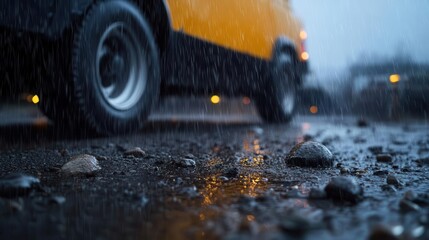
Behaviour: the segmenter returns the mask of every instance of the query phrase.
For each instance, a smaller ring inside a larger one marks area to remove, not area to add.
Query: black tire
[[[256,106],[261,117],[266,122],[275,123],[288,122],[291,120],[295,112],[296,101],[297,97],[297,91],[298,81],[295,72],[295,61],[291,53],[285,52],[278,52],[270,63],[268,78],[265,85],[257,95],[256,102]]]
[[[103,1],[93,5],[74,34],[71,54],[71,63],[64,69],[71,74],[71,79],[64,78],[59,86],[60,94],[46,94],[45,99],[41,99],[41,107],[44,112],[55,121],[70,124],[75,128],[78,127],[82,130],[94,130],[98,133],[108,135],[129,133],[141,127],[159,97],[160,81],[160,64],[157,49],[154,38],[148,23],[135,5],[127,1],[111,0],[113,1]]]

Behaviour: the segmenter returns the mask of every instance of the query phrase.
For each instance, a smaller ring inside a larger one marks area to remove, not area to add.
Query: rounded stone
[[[136,148],[129,149],[124,152],[124,156],[132,156],[137,158],[141,158],[147,155],[146,154],[140,147],[134,147]]]
[[[16,197],[26,195],[29,193],[40,184],[40,180],[38,178],[31,176],[20,174],[11,174],[0,178],[0,197]]]
[[[309,167],[315,167],[313,168],[322,167],[333,167],[334,163],[334,159],[333,155],[327,147],[317,142],[309,141],[298,144],[292,148],[285,160],[285,161],[288,166]]]
[[[74,157],[68,162],[62,166],[61,171],[64,173],[71,175],[77,175],[81,174],[90,175],[94,174],[97,171],[101,169],[97,160],[94,156],[85,154],[81,155],[79,155]]]
[[[356,203],[360,201],[363,197],[363,190],[355,178],[347,177],[336,177],[331,180],[325,188],[325,191],[328,197],[335,200],[346,202]]]

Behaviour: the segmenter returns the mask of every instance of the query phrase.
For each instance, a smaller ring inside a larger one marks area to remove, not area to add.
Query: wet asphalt
[[[418,119],[382,122],[363,120],[353,116],[297,116],[291,124],[263,124],[252,111],[244,113],[237,109],[219,117],[215,112],[191,115],[175,113],[154,115],[143,130],[131,135],[107,138],[74,136],[67,133],[60,133],[38,115],[27,124],[3,124],[0,128],[0,177],[16,172],[32,176],[40,180],[40,184],[17,196],[0,196],[0,239],[429,239],[429,123]],[[314,167],[287,165],[285,160],[292,148],[303,141],[315,141],[327,147],[333,155],[334,166]],[[93,174],[73,176],[62,173],[61,167],[73,157],[87,153],[97,159],[101,169]],[[335,177],[342,177],[337,184],[345,190],[335,198],[325,188]],[[137,146],[145,153],[133,155],[125,152]],[[341,195],[349,189],[359,189],[357,195]]]

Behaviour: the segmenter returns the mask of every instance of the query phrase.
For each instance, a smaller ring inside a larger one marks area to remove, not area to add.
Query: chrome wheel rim
[[[117,22],[107,27],[100,39],[97,49],[96,59],[97,83],[102,96],[109,105],[116,110],[121,111],[129,110],[139,102],[146,88],[148,69],[146,57],[144,49],[133,31],[123,23]]]

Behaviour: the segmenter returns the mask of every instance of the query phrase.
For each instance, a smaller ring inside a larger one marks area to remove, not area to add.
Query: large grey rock
[[[304,142],[296,145],[292,149],[286,158],[285,161],[288,166],[311,167],[333,167],[334,163],[334,159],[333,155],[328,148],[317,142],[310,141]]]
[[[91,155],[84,154],[82,155],[78,155],[74,157],[68,162],[62,166],[61,171],[62,172],[69,175],[91,175],[96,174],[94,173],[102,168],[99,165],[98,161],[95,157]]]
[[[330,198],[339,201],[355,203],[359,202],[363,197],[363,190],[355,178],[347,177],[336,177],[331,180],[325,188],[326,195]]]
[[[20,174],[12,174],[0,178],[0,197],[15,197],[27,195],[29,193],[34,189],[39,186],[40,182],[38,178],[31,176]]]

